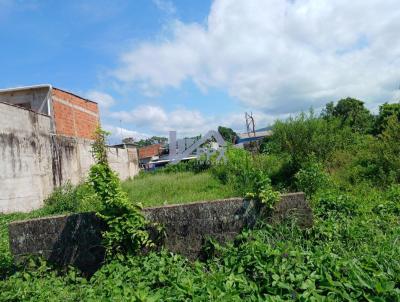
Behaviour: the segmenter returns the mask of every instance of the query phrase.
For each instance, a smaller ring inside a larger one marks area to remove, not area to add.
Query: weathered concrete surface
[[[49,138],[49,134],[51,127],[51,120],[49,116],[40,114],[14,106],[8,104],[0,103],[0,212],[21,211],[27,211],[39,207],[42,201],[51,191],[53,186],[52,181],[52,173],[51,142]]]
[[[90,167],[93,163],[91,151],[91,141],[86,139],[62,136],[52,134],[51,117],[8,104],[0,102],[0,213],[4,213],[20,211],[25,212],[38,208],[43,205],[43,201],[56,187],[69,182],[76,184],[85,179]],[[138,159],[136,150],[126,149],[108,148],[108,154],[111,168],[118,173],[122,180],[137,175],[139,171]]]
[[[260,212],[254,202],[245,201],[239,197],[229,199],[206,202],[198,202],[189,204],[164,206],[144,209],[145,216],[151,221],[161,224],[164,228],[166,235],[162,243],[170,251],[184,255],[191,259],[201,257],[201,250],[205,239],[210,236],[221,242],[233,239],[245,227],[252,227]],[[85,271],[91,272],[98,267],[104,255],[104,250],[101,245],[101,230],[103,226],[93,213],[85,213],[36,219],[26,221],[14,222],[9,225],[11,251],[17,260],[29,254],[40,255],[60,265],[72,264]],[[278,223],[283,219],[289,218],[295,215],[302,226],[312,226],[312,212],[306,201],[303,193],[284,194],[270,217],[271,222]]]
[[[104,249],[102,243],[101,231],[105,228],[103,222],[93,213],[84,213],[82,214],[64,215],[56,216],[49,218],[41,218],[11,223],[9,229],[10,246],[16,260],[21,260],[26,255],[37,255],[49,260],[51,262],[63,266],[73,265],[88,273],[93,273],[98,269],[104,258]]]
[[[25,108],[30,109],[36,112],[49,115],[49,105],[48,103],[50,95],[49,92],[49,87],[37,87],[35,88],[29,88],[11,91],[2,91],[0,94],[0,102],[4,102],[24,107]]]

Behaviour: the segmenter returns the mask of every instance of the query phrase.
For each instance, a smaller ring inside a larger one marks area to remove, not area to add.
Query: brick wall
[[[53,109],[56,133],[61,135],[72,136],[89,139],[91,139],[96,128],[99,122],[99,114],[98,105],[95,103],[59,89],[53,87],[52,93]]]
[[[161,145],[159,144],[156,144],[152,145],[143,147],[138,150],[139,155],[139,159],[147,158],[149,157],[156,156],[160,155]]]

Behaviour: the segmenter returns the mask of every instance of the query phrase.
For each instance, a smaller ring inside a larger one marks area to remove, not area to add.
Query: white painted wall
[[[50,133],[51,125],[51,120],[49,116],[43,115],[8,104],[0,102],[0,212],[28,211],[39,208],[43,204],[43,200],[58,186],[69,181],[73,184],[77,184],[85,179],[93,161],[91,153],[91,140],[61,136],[56,136]],[[111,168],[115,170],[123,180],[136,175],[139,171],[137,153],[135,149],[124,149],[108,148],[108,155]]]

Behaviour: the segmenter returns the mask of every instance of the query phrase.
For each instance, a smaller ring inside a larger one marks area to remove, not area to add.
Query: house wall
[[[98,105],[95,103],[56,88],[52,88],[52,97],[54,117],[55,126],[57,134],[69,136],[73,136],[82,138],[91,139],[95,130],[99,122],[99,114]]]
[[[43,204],[43,200],[57,187],[69,181],[73,184],[77,184],[85,178],[90,167],[93,163],[91,151],[91,140],[51,134],[51,126],[52,122],[50,117],[6,103],[0,103],[0,212],[28,211],[39,208]],[[108,154],[111,168],[119,174],[121,179],[135,176],[139,171],[136,149],[124,149],[108,148]]]
[[[159,144],[153,144],[153,145],[142,147],[139,150],[139,159],[151,157],[160,155],[161,145]]]

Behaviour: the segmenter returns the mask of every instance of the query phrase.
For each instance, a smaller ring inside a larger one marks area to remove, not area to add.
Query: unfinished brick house
[[[91,139],[94,131],[99,123],[99,114],[98,103],[76,95],[70,92],[45,84],[47,85],[40,85],[7,89],[0,89],[0,102],[4,102],[28,109],[32,111],[50,116],[52,119],[52,131],[56,134]]]

